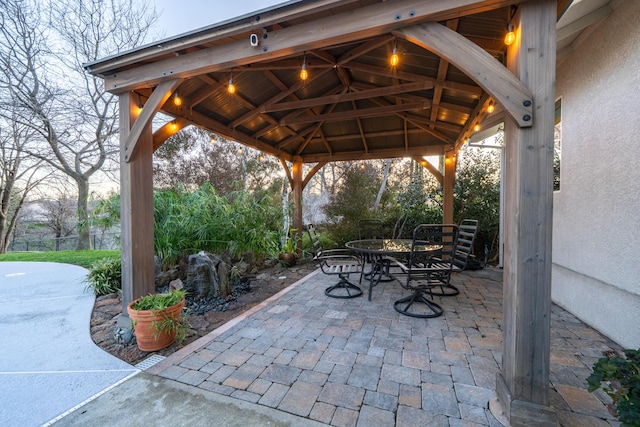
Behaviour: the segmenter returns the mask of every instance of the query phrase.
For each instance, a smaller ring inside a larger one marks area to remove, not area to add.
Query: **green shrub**
[[[626,426],[640,426],[640,350],[624,350],[624,356],[612,351],[607,353],[594,364],[592,373],[587,379],[589,389],[590,393],[600,388],[613,399],[613,407],[609,407],[610,412],[614,415]]]
[[[142,297],[132,304],[131,308],[135,310],[162,310],[179,303],[183,298],[184,300],[186,294],[184,290],[177,290],[177,289],[170,292],[161,294],[150,294]]]
[[[89,273],[86,279],[89,288],[91,288],[96,296],[106,295],[121,290],[121,282],[122,276],[120,259],[104,258],[93,263],[89,269]]]

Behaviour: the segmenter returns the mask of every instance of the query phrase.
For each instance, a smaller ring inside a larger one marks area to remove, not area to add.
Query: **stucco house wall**
[[[561,188],[554,194],[552,300],[626,348],[640,348],[640,25],[640,0],[628,0],[618,3],[613,12],[558,66],[557,73],[556,94],[561,100],[562,139]]]

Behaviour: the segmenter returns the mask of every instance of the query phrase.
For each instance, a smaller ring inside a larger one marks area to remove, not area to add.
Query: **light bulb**
[[[173,97],[173,99],[174,105],[178,106],[182,105],[182,100],[179,96],[177,92],[176,92]]]
[[[229,94],[234,94],[236,90],[235,85],[234,86],[233,82],[231,78],[229,81],[228,87],[227,85],[227,90]]]
[[[487,108],[487,112],[490,114],[494,112],[495,111],[495,107],[493,103],[490,103]]]
[[[303,61],[299,76],[300,79],[304,81],[307,80],[308,76],[308,72],[306,69],[306,51],[303,56]]]
[[[391,57],[390,58],[390,64],[392,67],[396,67],[399,63],[399,57],[397,53],[397,46],[394,46]]]
[[[516,39],[516,37],[513,26],[512,24],[509,24],[507,33],[504,40],[504,43],[508,46],[514,43]]]
[[[481,128],[479,124],[474,125],[474,128],[473,128],[475,132],[478,132]]]

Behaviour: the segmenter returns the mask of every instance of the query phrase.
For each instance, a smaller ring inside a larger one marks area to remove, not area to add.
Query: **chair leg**
[[[336,284],[325,289],[325,295],[334,298],[339,298],[343,299],[354,298],[359,296],[363,294],[361,288],[349,282],[347,278],[340,275],[340,281]]]
[[[440,296],[444,297],[449,296],[454,296],[459,294],[458,288],[453,285],[449,284],[442,284],[440,285],[435,285],[430,289],[429,293],[434,296]]]
[[[426,298],[423,290],[417,290],[410,295],[394,302],[394,309],[401,314],[418,318],[434,318],[443,314],[443,310],[440,305]],[[410,310],[414,303],[424,304],[427,310],[426,312],[414,311],[410,311]]]

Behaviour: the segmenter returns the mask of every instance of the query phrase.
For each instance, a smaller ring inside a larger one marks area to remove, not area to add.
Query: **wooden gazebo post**
[[[502,371],[497,377],[496,390],[499,406],[511,425],[556,426],[556,413],[548,404],[549,396],[551,269],[553,131],[554,119],[556,41],[556,0],[540,0],[521,3],[513,22],[518,39],[508,50],[508,68],[532,91],[533,113],[533,127],[518,127],[511,118],[505,122],[506,187],[505,250],[503,304],[503,344]]]
[[[301,241],[303,230],[303,214],[302,203],[303,181],[303,164],[302,159],[298,157],[294,161],[292,168],[292,192],[294,204],[293,218],[293,228],[297,229],[298,249],[298,254],[300,254],[302,249]]]
[[[152,158],[153,153],[151,127],[146,127],[140,135],[134,155],[129,159],[126,149],[132,126],[138,118],[139,104],[137,97],[130,91],[119,96],[120,126],[121,222],[122,301],[123,307],[123,326],[130,327],[126,307],[136,297],[155,292],[154,277],[154,248]]]
[[[453,154],[453,152],[449,152],[445,154],[444,163],[443,198],[444,196],[443,217],[443,224],[454,224],[454,190],[456,166],[456,159]]]

